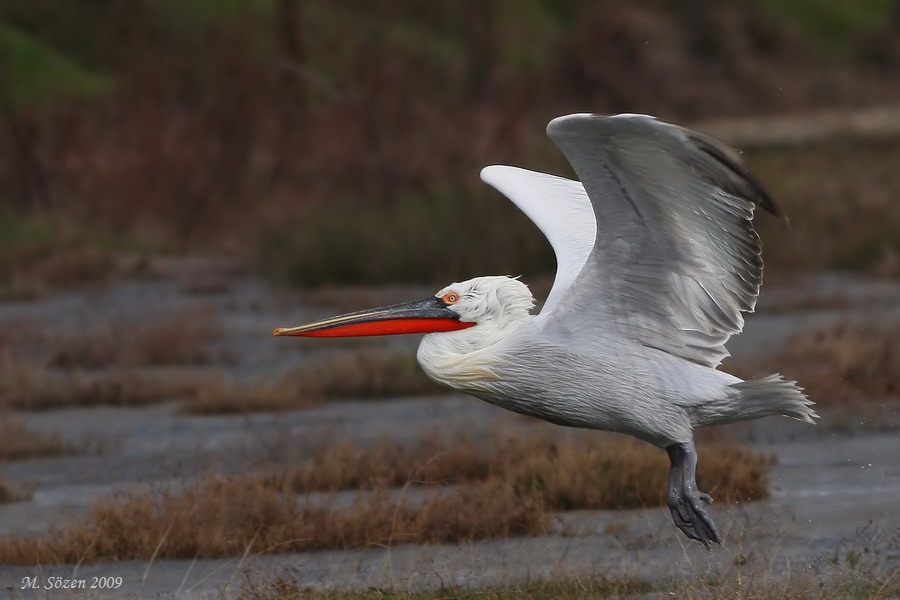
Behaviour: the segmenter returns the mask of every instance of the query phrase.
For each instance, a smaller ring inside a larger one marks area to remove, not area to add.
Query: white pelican
[[[539,315],[530,314],[535,301],[527,286],[513,277],[490,276],[454,283],[423,300],[356,312],[297,327],[275,329],[275,335],[322,337],[425,333],[416,356],[431,379],[506,409],[561,425],[630,434],[666,450],[671,463],[667,499],[676,527],[708,548],[722,540],[705,508],[712,498],[696,489],[695,472],[697,461],[692,431],[695,427],[782,415],[809,422],[818,417],[798,385],[775,374],[745,381],[716,368],[728,354],[723,345],[744,326],[742,312],[753,311],[763,276],[760,244],[751,222],[755,204],[776,215],[780,210],[731,148],[712,137],[643,115],[574,114],[553,119],[546,130],[573,167],[581,182],[508,166],[488,166],[480,177],[512,200],[543,232],[555,251],[558,266],[554,284]]]

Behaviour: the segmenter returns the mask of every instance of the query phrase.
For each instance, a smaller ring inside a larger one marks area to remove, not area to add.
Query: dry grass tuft
[[[383,438],[367,448],[351,442],[326,447],[313,458],[275,480],[299,493],[345,489],[395,487],[410,481],[414,483],[464,483],[501,480],[525,494],[537,494],[545,505],[554,510],[589,509],[623,509],[663,505],[669,464],[663,452],[653,447],[627,438],[596,435],[559,436],[550,431],[543,433],[494,433],[481,442],[463,434],[450,437],[430,435],[411,446]],[[721,444],[700,445],[698,480],[700,487],[729,502],[752,501],[768,497],[766,468],[775,463],[773,457]]]
[[[386,490],[362,494],[347,508],[303,502],[254,478],[238,478],[224,480],[216,479],[193,484],[182,490],[126,495],[97,502],[87,523],[73,525],[53,535],[33,540],[14,539],[0,542],[0,562],[7,564],[67,563],[105,559],[126,560],[131,559],[217,557],[264,552],[294,552],[328,548],[349,548],[397,543],[432,543],[541,533],[547,528],[547,515],[534,498],[520,497],[508,486],[492,484],[433,495],[414,505],[391,499]]]
[[[0,477],[0,504],[20,501],[21,500],[26,498],[26,495],[21,492],[18,488],[9,484]]]
[[[224,414],[254,411],[287,410],[307,408],[328,399],[377,398],[432,393],[440,389],[420,371],[413,354],[382,349],[337,353],[334,357],[274,381],[240,384],[229,382],[221,377],[171,374],[153,376],[131,369],[107,373],[78,371],[64,372],[49,369],[37,362],[12,359],[8,354],[0,360],[0,405],[11,408],[28,410],[72,406],[106,405],[119,406],[141,405],[180,398],[182,412],[188,414]],[[140,343],[127,353],[130,358],[114,356],[112,346],[91,337],[81,349],[63,349],[58,356],[57,366],[99,367],[113,360],[139,364],[186,360],[198,356],[198,344],[187,342],[182,347],[162,342],[168,335],[162,332],[159,339],[151,334],[149,343]],[[198,341],[204,334],[189,338]]]
[[[117,264],[112,255],[96,248],[87,247],[74,243],[64,242],[58,245],[41,244],[6,247],[0,260],[0,281],[4,282],[0,287],[0,298],[31,298],[39,296],[52,288],[108,281],[117,271]]]
[[[343,398],[373,398],[416,395],[433,393],[440,388],[426,377],[419,367],[413,352],[385,349],[365,349],[361,351],[341,352],[319,365],[305,367],[288,380],[294,381],[299,389],[311,396],[330,399]]]
[[[406,543],[444,543],[486,538],[540,534],[548,529],[551,510],[621,508],[662,504],[667,468],[663,452],[619,437],[569,436],[559,439],[548,433],[522,433],[494,434],[481,444],[460,435],[444,438],[433,436],[407,447],[380,440],[369,452],[349,444],[331,448],[298,469],[273,478],[255,476],[204,480],[182,488],[120,495],[96,502],[89,519],[39,539],[0,541],[0,563],[21,564],[134,559],[232,556],[250,552],[287,552]],[[772,459],[732,448],[702,448],[700,480],[722,499],[742,500],[766,497],[764,469]],[[356,496],[313,497],[292,492],[360,488]],[[410,494],[409,483],[417,485],[417,493]],[[457,483],[449,488],[435,483]]]
[[[0,357],[0,406],[20,410],[38,410],[74,406],[135,406],[170,400],[189,394],[199,386],[203,380],[194,376],[169,374],[154,376],[128,370],[111,373],[62,373],[52,372],[38,363],[15,360],[7,357]]]
[[[825,405],[866,402],[879,402],[900,398],[900,380],[896,377],[900,370],[900,326],[876,326],[866,324],[843,323],[836,325],[803,332],[793,336],[780,351],[754,365],[736,365],[738,374],[747,375],[775,370],[797,380],[814,402]]]
[[[67,443],[61,440],[56,433],[48,433],[31,429],[21,422],[13,419],[5,415],[0,421],[0,460],[11,460],[61,455],[79,452],[82,448],[73,444]]]
[[[115,365],[129,367],[163,365],[196,365],[211,362],[214,358],[208,349],[208,344],[219,336],[221,328],[209,312],[191,314],[182,314],[173,318],[149,320],[144,316],[135,315],[129,318],[118,318],[93,331],[68,334],[60,336],[53,342],[55,353],[50,361],[50,366],[60,368],[82,368],[93,369]]]
[[[221,379],[215,379],[198,386],[183,398],[179,409],[182,413],[194,415],[221,414],[229,414],[259,411],[279,411],[306,408],[319,403],[319,399],[303,393],[293,385],[281,381],[250,384],[233,384]]]
[[[547,505],[554,510],[592,509],[626,509],[664,505],[669,465],[664,453],[654,447],[626,438],[594,438],[589,441],[569,438],[560,442],[521,448],[520,459],[511,467],[510,476],[518,488],[531,488],[541,495]],[[699,447],[698,486],[722,501],[731,502],[753,501],[768,497],[766,468],[774,463],[774,458],[731,446],[705,445]]]
[[[188,414],[215,414],[270,410],[289,410],[309,407],[327,400],[398,397],[433,393],[441,389],[422,373],[412,353],[382,348],[338,352],[328,358],[276,380],[245,385],[236,385],[220,380],[199,387],[185,397],[181,410]]]
[[[416,483],[454,483],[484,481],[502,471],[502,459],[496,455],[500,449],[494,444],[479,444],[463,435],[450,439],[437,435],[425,437],[410,446],[389,438],[381,438],[368,447],[352,441],[326,446],[317,451],[313,458],[273,480],[278,485],[284,485],[298,493],[352,489],[373,489],[402,486],[409,481]]]

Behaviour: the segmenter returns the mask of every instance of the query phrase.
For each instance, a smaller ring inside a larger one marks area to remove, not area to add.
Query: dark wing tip
[[[726,167],[732,176],[736,178],[734,182],[737,186],[737,190],[745,197],[775,216],[781,217],[787,222],[787,217],[771,195],[763,185],[750,171],[745,165],[738,152],[723,142],[711,136],[697,132],[691,132],[690,138],[696,144],[699,149]]]
[[[738,152],[724,142],[710,135],[661,121],[650,115],[627,113],[615,115],[605,115],[597,113],[575,113],[554,118],[547,124],[547,134],[559,145],[560,139],[571,133],[578,133],[592,122],[621,130],[646,134],[653,132],[668,131],[683,143],[691,143],[711,160],[708,164],[703,161],[695,162],[695,166],[712,178],[728,192],[760,206],[766,211],[787,221],[783,211],[760,181],[749,171]]]

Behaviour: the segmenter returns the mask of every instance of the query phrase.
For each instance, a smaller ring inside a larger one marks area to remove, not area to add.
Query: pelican
[[[555,252],[557,268],[553,286],[539,314],[532,314],[535,301],[528,287],[516,278],[490,275],[451,284],[422,300],[355,312],[296,327],[275,329],[277,336],[333,337],[425,333],[416,356],[425,373],[437,382],[509,410],[560,425],[628,434],[666,450],[670,463],[666,500],[677,528],[709,549],[722,539],[705,507],[713,498],[697,489],[693,428],[780,415],[812,423],[817,416],[801,388],[777,374],[744,381],[717,368],[728,354],[724,344],[744,327],[743,313],[754,310],[762,279],[761,246],[751,220],[756,205],[777,216],[779,208],[745,166],[736,151],[715,138],[645,115],[573,114],[552,119],[546,130],[573,168],[580,181],[509,166],[487,166],[480,177],[515,203],[545,235]]]

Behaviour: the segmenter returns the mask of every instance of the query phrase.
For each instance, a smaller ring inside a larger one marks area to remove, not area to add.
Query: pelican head
[[[419,347],[417,358],[424,371],[434,380],[445,385],[467,391],[481,381],[495,379],[490,366],[491,349],[529,318],[535,301],[528,287],[516,278],[504,276],[485,276],[451,284],[425,299],[354,312],[291,328],[279,328],[274,331],[275,336],[337,337],[387,335],[414,333],[426,333]]]
[[[517,279],[505,276],[485,276],[450,284],[431,296],[424,299],[349,313],[296,327],[275,329],[274,336],[333,337],[388,335],[412,333],[444,333],[461,331],[479,325],[479,333],[470,337],[474,339],[485,335],[485,330],[504,330],[527,318],[534,304],[534,299],[528,287]]]
[[[504,276],[484,276],[450,284],[438,292],[435,297],[442,299],[459,317],[461,321],[475,323],[481,326],[482,331],[486,328],[505,329],[521,321],[527,317],[534,305],[534,299],[528,287],[516,278]]]

